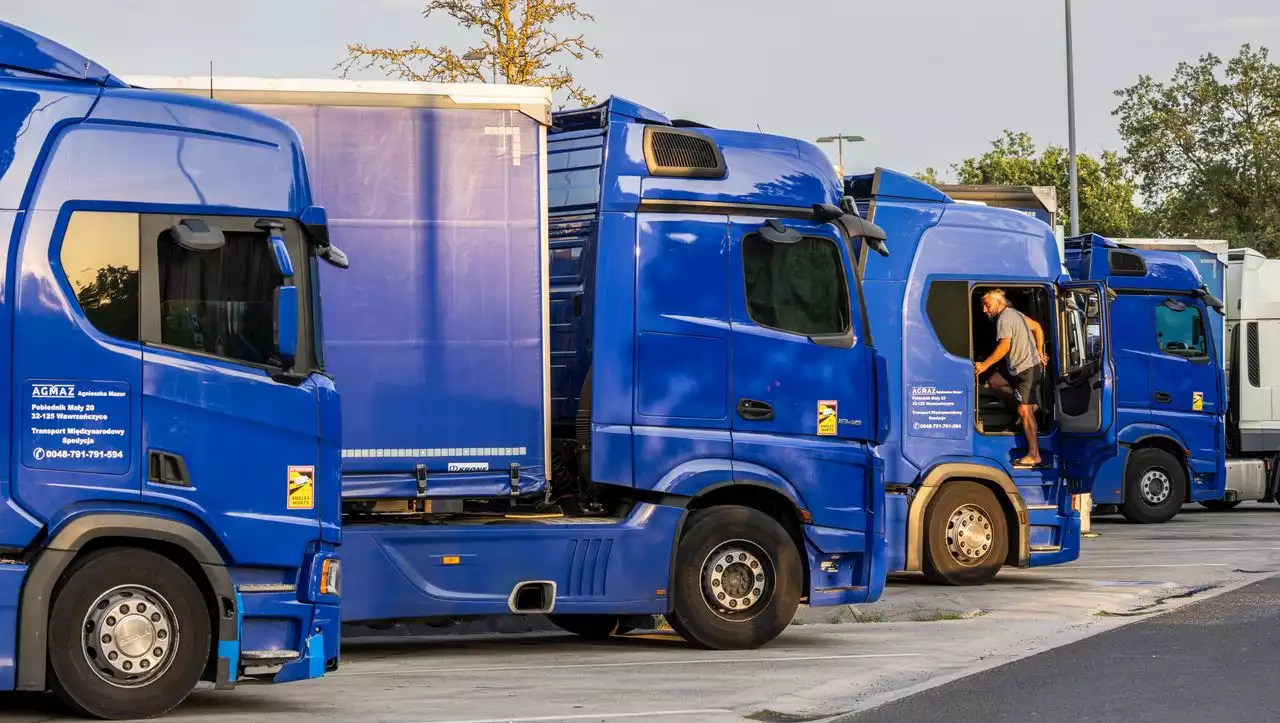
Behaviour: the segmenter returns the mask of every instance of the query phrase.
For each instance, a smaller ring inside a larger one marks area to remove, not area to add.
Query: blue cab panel
[[[294,101],[289,93],[280,93],[252,106],[296,127],[307,150],[315,200],[327,209],[331,239],[359,262],[346,270],[323,269],[324,319],[326,365],[343,389],[343,494],[346,499],[411,498],[420,495],[419,476],[425,476],[425,497],[492,497],[512,494],[511,467],[518,466],[518,494],[540,493],[546,489],[546,412],[544,278],[544,228],[541,215],[543,131],[536,120],[515,110],[380,106],[358,107]]]
[[[1203,249],[1178,247],[1177,251],[1154,250],[1170,246],[1134,247],[1095,235],[1086,235],[1066,241],[1066,265],[1073,277],[1102,280],[1115,292],[1112,306],[1114,354],[1118,372],[1117,393],[1120,454],[1103,466],[1092,496],[1096,504],[1126,504],[1132,491],[1125,485],[1131,472],[1130,460],[1135,449],[1152,446],[1176,453],[1174,459],[1183,463],[1188,485],[1185,502],[1220,500],[1226,487],[1225,454],[1227,412],[1224,365],[1224,315],[1205,304],[1204,292],[1223,300],[1226,268],[1216,254]]]

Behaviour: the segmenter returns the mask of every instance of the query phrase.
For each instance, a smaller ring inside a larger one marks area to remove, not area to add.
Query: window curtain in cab
[[[744,270],[747,302],[752,319],[761,325],[805,335],[824,335],[844,333],[849,327],[849,305],[843,274],[843,266],[838,249],[831,240],[808,237],[792,244],[774,244],[757,235],[744,238]]]
[[[226,245],[214,251],[192,251],[179,246],[166,231],[158,247],[159,285],[163,344],[256,364],[278,365],[280,361],[274,354],[274,291],[283,281],[275,266],[265,234],[225,232]]]

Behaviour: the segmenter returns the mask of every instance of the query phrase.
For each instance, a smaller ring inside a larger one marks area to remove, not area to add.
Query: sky
[[[873,4],[860,0],[579,0],[580,7],[596,15],[596,23],[566,28],[586,33],[604,56],[570,66],[596,96],[620,95],[669,115],[721,127],[763,131],[812,140],[824,135],[857,134],[868,140],[846,148],[846,168],[853,173],[881,166],[914,173],[930,165],[945,173],[953,162],[984,152],[1004,128],[1029,131],[1038,144],[1066,144],[1068,138],[1063,0],[898,0]],[[446,18],[424,20],[417,0],[0,0],[0,17],[60,41],[119,74],[192,75],[229,75],[300,78],[334,78],[348,42],[399,47],[412,43],[464,45],[467,37]],[[1193,61],[1206,52],[1231,58],[1243,43],[1268,46],[1280,63],[1280,0],[1074,0],[1078,144],[1085,153],[1122,149],[1113,115],[1116,90],[1133,84],[1141,74],[1167,79],[1179,61]]]

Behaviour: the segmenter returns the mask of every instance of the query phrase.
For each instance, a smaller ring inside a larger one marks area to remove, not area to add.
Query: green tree
[[[1059,202],[1059,217],[1063,226],[1070,229],[1069,184],[1069,154],[1063,146],[1051,145],[1039,152],[1029,133],[1005,130],[1002,137],[992,142],[992,149],[981,155],[967,158],[952,167],[960,184],[979,184],[1052,186],[1056,188]],[[1077,154],[1080,201],[1080,228],[1082,232],[1091,232],[1114,237],[1130,237],[1145,230],[1145,219],[1134,201],[1136,188],[1118,153],[1104,150],[1098,158],[1082,153]]]
[[[1157,233],[1174,237],[1225,238],[1236,246],[1251,246],[1274,257],[1280,249],[1280,66],[1270,61],[1268,49],[1244,45],[1236,57],[1225,63],[1213,53],[1202,56],[1196,64],[1180,63],[1167,83],[1143,75],[1135,85],[1115,92],[1122,99],[1114,113],[1119,119],[1119,131],[1127,146],[1127,163],[1132,169]]]
[[[914,174],[916,178],[931,185],[937,186],[943,182],[935,168],[931,167],[928,167],[923,170]]]
[[[444,46],[431,47],[415,42],[407,48],[378,48],[359,43],[348,44],[348,57],[337,66],[345,77],[350,71],[376,67],[391,76],[411,81],[462,82],[499,82],[546,87],[584,105],[592,105],[596,100],[576,80],[572,72],[562,65],[562,61],[601,57],[601,53],[580,34],[568,34],[556,29],[562,22],[594,22],[594,16],[579,9],[578,3],[571,0],[429,0],[423,13],[425,19],[444,13],[467,30],[478,31],[482,39],[473,46],[461,51]]]

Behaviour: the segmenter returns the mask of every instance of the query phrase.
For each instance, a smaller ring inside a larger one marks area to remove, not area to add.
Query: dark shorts
[[[1037,404],[1039,400],[1039,389],[1042,379],[1042,365],[1037,365],[1016,375],[1011,375],[1007,366],[1002,370],[1005,377],[1010,383],[1014,391],[1015,400],[1020,404]]]

